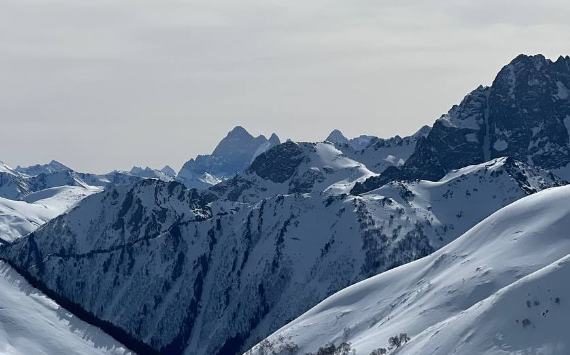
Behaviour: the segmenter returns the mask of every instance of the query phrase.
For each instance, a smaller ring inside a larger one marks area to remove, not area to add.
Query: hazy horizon
[[[79,171],[106,172],[116,169],[127,170],[133,166],[172,167],[178,171],[184,162],[197,155],[211,153],[218,142],[236,125],[242,126],[255,136],[276,133],[282,140],[321,141],[334,129],[340,129],[348,138],[364,134],[386,137],[408,135],[433,122],[479,85],[490,85],[497,72],[519,54],[543,54],[550,59],[569,54],[570,26],[566,18],[570,5],[562,1],[535,2],[507,0],[500,3],[488,1],[436,2],[358,1],[348,3],[334,0],[287,4],[274,1],[247,0],[238,4],[230,1],[174,0],[136,2],[91,1],[0,0],[0,65],[7,69],[0,74],[0,110],[4,132],[1,161],[15,167],[57,160]]]

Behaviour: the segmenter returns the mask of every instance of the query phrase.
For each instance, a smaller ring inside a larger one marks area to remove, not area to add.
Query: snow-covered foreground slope
[[[86,198],[73,210],[53,220],[30,235],[2,248],[0,254],[55,292],[79,304],[99,318],[110,322],[167,354],[223,355],[240,353],[335,292],[368,277],[427,255],[465,232],[475,224],[502,207],[529,194],[560,183],[544,172],[507,159],[501,159],[456,171],[438,182],[395,183],[359,197],[345,194],[355,180],[370,173],[359,164],[343,156],[330,144],[298,144],[291,143],[275,147],[260,156],[249,170],[207,191],[188,190],[181,183],[144,180],[132,186],[116,187]],[[213,192],[228,196],[231,188],[233,201],[218,198]],[[247,188],[241,190],[236,181]]]
[[[569,354],[570,348],[565,323],[570,316],[570,287],[567,282],[570,275],[570,203],[570,187],[556,187],[524,198],[498,211],[453,242],[427,257],[381,274],[349,287],[333,295],[269,337],[266,341],[252,349],[251,354],[261,354],[263,350],[296,349],[296,353],[316,352],[318,348],[330,343],[350,342],[357,354],[370,354],[374,349],[387,348],[389,337],[405,332],[412,340],[397,349],[392,349],[390,353],[399,355],[426,354]]]
[[[70,186],[62,186],[39,191],[25,196],[22,201],[11,200],[0,197],[0,238],[2,241],[9,242],[21,237],[33,231],[48,221],[63,213],[69,209],[82,199],[94,193],[101,191],[100,188],[92,187]]]
[[[61,355],[132,354],[119,343],[96,327],[90,325],[80,320],[28,284],[19,274],[3,262],[0,262],[0,354],[5,355]]]

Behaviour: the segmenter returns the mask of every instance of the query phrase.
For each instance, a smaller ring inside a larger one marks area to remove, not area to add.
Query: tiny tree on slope
[[[399,334],[389,338],[389,346],[397,348],[408,342],[410,339],[407,333],[401,333]]]

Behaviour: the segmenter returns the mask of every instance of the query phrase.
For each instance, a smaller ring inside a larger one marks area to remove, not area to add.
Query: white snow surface
[[[1,161],[0,162],[0,173],[6,173],[12,175],[18,175],[18,173],[13,170],[15,169],[13,169]]]
[[[102,190],[101,188],[93,187],[71,186],[64,186],[47,189],[24,196],[24,201],[16,201],[0,197],[0,238],[5,241],[9,242],[19,238],[33,231],[43,224],[68,210],[85,197]]]
[[[401,166],[407,160],[414,151],[418,138],[427,136],[431,128],[427,126],[423,126],[418,132],[410,136],[404,137],[397,136],[385,139],[362,135],[351,140],[338,138],[338,134],[343,135],[339,131],[335,130],[328,136],[327,141],[331,142],[348,157],[364,164],[370,170],[376,173],[380,173],[390,166]]]
[[[357,355],[368,355],[374,348],[388,348],[388,338],[399,333],[407,333],[411,340],[400,348],[390,350],[389,354],[407,355],[468,354],[500,355],[509,354],[570,354],[570,344],[565,323],[570,315],[570,287],[567,281],[570,276],[570,203],[570,185],[548,189],[520,200],[498,211],[443,248],[424,258],[378,275],[349,287],[333,295],[267,338],[276,350],[284,342],[298,344],[300,353],[313,352],[328,343],[350,342]],[[259,344],[251,350],[251,354],[261,354]]]
[[[101,330],[82,321],[31,286],[14,270],[3,262],[0,262],[0,355],[60,355],[133,354],[122,345]]]

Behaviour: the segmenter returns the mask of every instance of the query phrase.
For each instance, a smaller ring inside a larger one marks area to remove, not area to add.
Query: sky
[[[162,167],[167,164],[178,170],[185,161],[199,154],[209,154],[233,126],[241,125],[254,135],[277,133],[281,138],[302,141],[322,141],[335,127],[349,137],[367,134],[382,137],[411,134],[434,121],[480,84],[490,85],[497,72],[517,55],[541,53],[551,59],[570,54],[570,3],[566,0],[446,0],[317,0],[295,1],[254,0],[0,0],[0,160],[12,166],[45,163],[55,159],[78,171],[101,172],[138,166]]]

